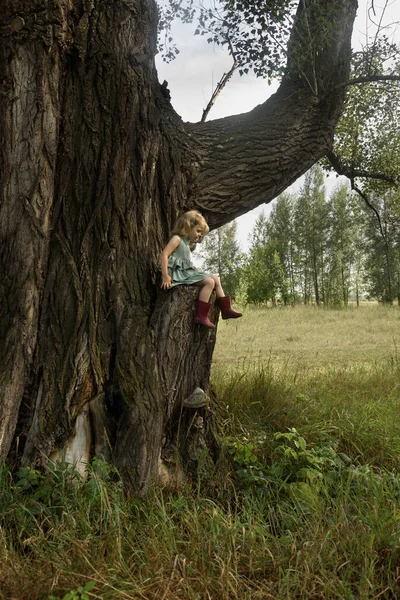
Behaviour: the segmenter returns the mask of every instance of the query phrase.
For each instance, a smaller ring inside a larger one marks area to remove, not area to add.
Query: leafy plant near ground
[[[63,596],[62,600],[89,600],[89,596],[87,592],[90,592],[95,586],[95,582],[91,581],[82,586],[78,586],[76,589],[72,590]],[[59,600],[56,596],[49,596],[49,600]]]

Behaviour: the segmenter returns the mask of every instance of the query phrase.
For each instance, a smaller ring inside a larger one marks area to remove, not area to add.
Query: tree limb
[[[380,215],[378,211],[375,206],[371,203],[367,195],[355,185],[354,180],[355,179],[351,179],[351,189],[357,193],[364,201],[368,207],[375,215],[378,221],[380,232],[383,239],[386,244],[386,237],[384,232]]]
[[[355,78],[353,79],[349,79],[348,81],[339,83],[335,88],[341,88],[359,84],[381,81],[400,81],[400,75],[371,75],[371,76]]]
[[[233,59],[233,63],[229,71],[223,75],[212,94],[212,95],[206,107],[203,111],[201,122],[205,122],[207,117],[217,98],[220,93],[225,86],[231,78],[238,65],[238,64],[233,47],[229,40],[230,53]]]
[[[205,122],[207,117],[217,98],[220,93],[227,83],[228,83],[237,67],[237,63],[235,59],[228,73],[224,73],[224,74],[218,83],[206,107],[203,111],[202,115],[201,122]]]
[[[369,199],[367,195],[359,188],[356,186],[354,181],[355,177],[368,177],[390,182],[398,185],[400,181],[400,177],[393,178],[381,173],[369,173],[356,170],[352,167],[345,167],[337,156],[331,150],[326,156],[334,169],[340,175],[344,175],[350,180],[351,188],[354,191],[362,198],[367,206],[376,216],[378,222],[381,235],[386,244],[386,238],[379,212]]]
[[[352,166],[348,166],[344,165],[338,156],[332,151],[326,152],[326,157],[337,174],[345,176],[349,179],[352,180],[357,177],[361,177],[370,179],[374,179],[386,182],[396,186],[400,184],[400,176],[392,176],[385,173],[377,172],[371,172],[360,169],[356,169]]]

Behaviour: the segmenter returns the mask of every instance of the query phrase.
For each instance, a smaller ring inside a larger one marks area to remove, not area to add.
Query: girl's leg
[[[215,325],[209,320],[208,315],[211,305],[209,302],[210,297],[215,285],[214,279],[210,277],[206,277],[201,281],[195,284],[201,288],[196,306],[196,313],[194,317],[194,321],[206,327],[211,328],[215,328]]]
[[[217,298],[221,298],[225,296],[221,283],[220,279],[218,275],[215,274],[211,276],[215,283],[216,294]]]
[[[212,277],[215,283],[216,292],[217,300],[217,305],[220,306],[222,319],[228,319],[241,317],[243,314],[232,309],[231,304],[231,300],[229,296],[225,296],[219,277],[217,275],[213,275]]]
[[[209,302],[209,300],[215,285],[215,280],[211,277],[207,277],[202,280],[196,283],[195,285],[199,286],[201,288],[199,294],[199,300],[205,302]]]

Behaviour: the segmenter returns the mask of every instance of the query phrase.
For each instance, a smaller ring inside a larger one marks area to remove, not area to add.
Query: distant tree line
[[[365,202],[361,198],[350,191],[347,184],[339,184],[328,196],[324,184],[324,172],[317,164],[306,174],[304,183],[298,195],[281,194],[268,217],[262,214],[258,217],[251,233],[250,247],[247,253],[242,253],[237,238],[237,226],[235,221],[210,233],[205,239],[201,253],[205,268],[221,274],[227,294],[248,304],[312,304],[328,306],[346,306],[350,300],[359,303],[361,296],[385,303],[400,302],[400,204],[399,192],[388,191]]]

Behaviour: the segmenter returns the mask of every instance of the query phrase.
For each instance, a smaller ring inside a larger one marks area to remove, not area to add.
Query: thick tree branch
[[[344,165],[338,156],[332,151],[326,152],[326,157],[338,175],[346,176],[350,181],[357,177],[362,178],[374,179],[386,182],[393,185],[400,185],[400,175],[396,176],[390,175],[386,173],[372,171],[372,172],[361,169],[357,169],[352,166],[348,166]]]
[[[282,87],[272,98],[249,113],[198,124],[190,124],[186,126],[192,137],[192,142],[198,153],[198,174],[191,190],[194,205],[206,214],[212,228],[219,226],[263,203],[268,203],[305,172],[320,158],[325,154],[331,143],[331,137],[336,121],[326,114],[325,109],[313,101],[314,96],[294,92],[292,88]]]
[[[329,4],[329,14],[332,21],[332,33],[319,51],[315,50],[315,64],[311,67],[318,80],[319,97],[311,91],[298,64],[300,37],[295,35],[289,45],[288,68],[279,90],[266,102],[247,113],[204,123],[186,124],[191,149],[197,153],[197,161],[193,162],[188,202],[188,206],[195,206],[205,213],[212,228],[222,225],[263,203],[268,203],[282,192],[331,149],[335,128],[343,110],[345,89],[337,87],[339,83],[348,79],[350,69],[352,25],[356,10],[356,2],[345,2],[335,0]],[[309,20],[308,26],[312,32],[319,24]],[[297,19],[303,19],[303,11],[299,9]],[[308,67],[303,61],[301,69]]]

